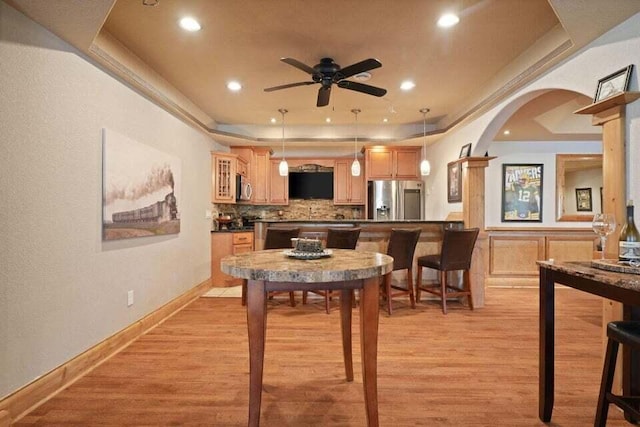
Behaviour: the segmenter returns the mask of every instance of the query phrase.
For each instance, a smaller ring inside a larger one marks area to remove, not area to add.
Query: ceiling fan
[[[312,81],[299,82],[276,86],[264,89],[265,92],[269,92],[293,87],[309,85],[317,83],[321,85],[318,92],[317,107],[328,106],[332,84],[336,83],[338,87],[380,97],[384,96],[387,92],[385,89],[345,79],[353,76],[383,66],[378,60],[371,58],[367,59],[343,68],[336,64],[332,58],[322,58],[319,64],[311,67],[293,58],[281,58],[281,61],[297,68],[311,75]]]

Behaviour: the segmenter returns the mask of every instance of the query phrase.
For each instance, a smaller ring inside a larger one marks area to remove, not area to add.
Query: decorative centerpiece
[[[321,241],[317,239],[299,238],[292,238],[293,247],[295,251],[302,252],[322,252],[322,245]]]
[[[332,251],[327,249],[322,249],[322,243],[319,239],[297,238],[291,238],[293,250],[287,250],[283,253],[288,256],[300,259],[314,259],[331,256]]]

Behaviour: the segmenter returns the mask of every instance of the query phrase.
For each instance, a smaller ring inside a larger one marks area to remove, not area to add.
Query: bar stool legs
[[[608,339],[597,409],[594,425],[596,427],[605,427],[606,424],[609,406],[612,403],[624,410],[627,414],[631,414],[636,420],[640,419],[640,396],[626,396],[616,395],[611,392],[615,371],[616,360],[618,352],[619,344],[627,345],[636,349],[640,350],[640,322],[626,321],[610,322],[607,326],[607,333]]]

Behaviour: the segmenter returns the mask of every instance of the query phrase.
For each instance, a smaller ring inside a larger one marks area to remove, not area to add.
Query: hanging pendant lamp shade
[[[362,111],[359,109],[352,109],[351,111],[355,116],[355,124],[356,122],[355,131],[354,156],[354,160],[351,166],[351,172],[352,176],[360,176],[361,172],[361,168],[360,163],[357,157],[358,147],[358,114]]]
[[[288,175],[288,171],[289,167],[285,157],[284,138],[284,133],[285,121],[284,117],[288,110],[284,109],[277,110],[281,113],[282,117],[282,159],[279,165],[279,175],[284,177]]]
[[[430,175],[431,169],[430,162],[426,158],[426,115],[430,110],[427,108],[423,108],[419,110],[423,115],[423,159],[420,164],[420,172],[422,176],[426,176]]]

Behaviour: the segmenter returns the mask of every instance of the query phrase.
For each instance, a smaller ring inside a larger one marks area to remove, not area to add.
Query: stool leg
[[[472,293],[471,294],[471,290],[470,275],[469,270],[464,270],[463,275],[463,280],[465,288],[465,290],[469,292],[468,297],[468,301],[470,309],[472,310],[474,309]]]
[[[242,279],[241,292],[241,305],[244,306],[246,305],[247,299],[247,281],[246,279]]]
[[[391,295],[392,291],[392,286],[391,288],[392,280],[392,275],[390,272],[389,274],[385,276],[385,291],[387,299],[388,309],[388,314],[391,315],[393,310],[392,307]]]
[[[407,285],[409,293],[411,308],[414,309],[416,308],[414,293],[413,274],[412,270],[410,267],[407,271]]]
[[[441,294],[442,308],[443,314],[447,315],[446,298],[446,290],[447,276],[447,272],[443,270],[440,273]]]
[[[294,292],[289,292],[290,299],[290,303],[291,307],[295,307],[296,303],[295,302]]]
[[[325,297],[325,308],[326,314],[329,314],[330,312],[330,303],[329,305],[331,291],[329,290],[325,290],[324,299]]]
[[[596,415],[594,423],[594,427],[605,427],[606,424],[609,406],[609,402],[607,398],[607,393],[611,392],[612,385],[614,377],[616,361],[619,346],[618,342],[609,338],[608,340],[604,363],[603,371]]]
[[[420,287],[422,283],[422,273],[423,267],[419,266],[418,265],[418,269],[417,276],[415,290],[415,300],[418,304],[420,301],[421,289]]]

